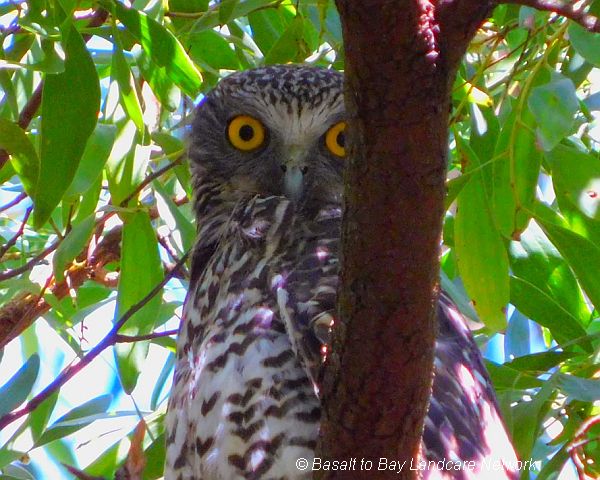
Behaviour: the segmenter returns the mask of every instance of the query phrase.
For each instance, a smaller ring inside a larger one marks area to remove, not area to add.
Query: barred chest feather
[[[298,457],[312,458],[318,432],[320,409],[314,388],[287,332],[283,317],[289,317],[289,312],[282,313],[288,301],[297,300],[299,295],[285,292],[291,244],[301,248],[293,237],[294,223],[291,216],[293,208],[288,201],[278,197],[252,199],[217,227],[221,231],[220,238],[198,235],[216,243],[210,259],[189,292],[184,309],[184,318],[178,341],[178,351],[174,382],[167,419],[167,460],[166,479],[309,478],[294,467]],[[296,285],[295,293],[303,289]],[[206,229],[212,220],[207,218]]]

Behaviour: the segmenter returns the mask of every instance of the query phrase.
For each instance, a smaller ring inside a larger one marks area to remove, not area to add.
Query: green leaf
[[[592,265],[600,265],[600,247],[590,241],[586,238],[560,225],[560,222],[557,215],[549,208],[539,204],[536,210],[536,218],[539,223],[546,234],[572,268],[580,283],[590,299],[597,309],[600,309],[600,277],[595,269],[589,267]]]
[[[460,273],[467,291],[473,300],[475,308],[483,322],[493,330],[500,330],[506,326],[505,309],[509,299],[508,258],[504,243],[493,222],[485,190],[484,180],[481,172],[474,172],[469,182],[464,186],[457,199],[458,204],[455,220],[455,249]],[[461,138],[457,136],[457,144],[465,159],[467,173],[479,167],[480,162],[477,156]]]
[[[169,156],[173,160],[174,160],[185,152],[185,147],[183,142],[179,139],[173,136],[163,132],[154,132],[152,136],[153,141],[160,146],[164,154]],[[189,168],[187,164],[184,161],[183,163],[174,167],[175,173],[178,180],[181,185],[190,198],[191,198],[193,194],[191,182],[191,176]]]
[[[86,193],[95,183],[99,178],[110,153],[116,137],[116,126],[107,124],[98,124],[88,140],[83,154],[74,178],[66,192],[64,197],[70,197]]]
[[[513,369],[525,372],[543,373],[552,368],[567,360],[574,355],[566,352],[548,351],[538,353],[525,355],[516,358],[505,365]]]
[[[273,5],[273,0],[246,0],[238,2],[234,8],[230,18],[230,25],[232,24],[231,20],[259,11],[266,6]],[[193,30],[197,31],[210,29],[219,25],[220,23],[218,9],[211,8],[193,24]],[[190,11],[198,12],[206,9],[196,9]]]
[[[175,86],[173,82],[168,76],[164,67],[160,67],[150,60],[149,56],[142,51],[136,58],[137,64],[143,77],[150,86],[153,92],[161,103],[162,107],[169,111],[174,111],[179,107],[181,100],[181,94],[179,89]]]
[[[509,364],[499,365],[493,362],[486,361],[485,364],[496,389],[523,390],[538,388],[542,386],[545,383],[534,376],[522,372],[513,368]]]
[[[563,196],[577,206],[579,210],[589,218],[600,220],[600,158],[563,145],[558,145],[555,149],[547,153],[545,157],[549,160],[552,171],[553,180],[559,201]]]
[[[112,401],[112,397],[109,393],[95,398],[71,410],[66,414],[61,417],[46,430],[35,444],[38,447],[68,435],[81,429],[90,424],[96,419],[94,416],[107,411]]]
[[[572,375],[558,373],[554,376],[555,386],[574,399],[586,402],[594,402],[600,399],[600,380],[583,378]]]
[[[24,364],[0,389],[0,417],[10,412],[26,400],[31,392],[39,373],[40,360],[38,354],[33,354]]]
[[[11,163],[14,169],[22,183],[25,190],[31,198],[35,198],[35,188],[39,177],[40,163],[38,156],[33,145],[23,130],[16,124],[7,120],[0,118],[0,149],[6,150],[11,156]]]
[[[6,182],[13,177],[16,173],[13,166],[11,162],[9,161],[4,164],[0,169],[0,184],[2,184]]]
[[[286,63],[295,59],[300,50],[304,29],[304,21],[301,15],[298,14],[288,26],[282,35],[268,52],[263,62],[268,65],[271,64]]]
[[[125,199],[144,178],[149,159],[150,151],[148,147],[137,144],[142,139],[133,121],[129,120],[121,126],[106,164],[108,181],[113,205],[119,205]]]
[[[205,64],[216,70],[222,69],[235,70],[240,68],[239,61],[234,51],[223,37],[213,30],[206,30],[192,34],[190,40],[190,55],[197,64]]]
[[[491,168],[486,168],[484,174],[491,187],[491,202],[493,217],[498,229],[505,238],[517,238],[526,226],[529,220],[529,212],[533,203],[541,164],[542,155],[537,145],[535,132],[536,122],[530,110],[520,105],[515,105],[514,109],[503,125],[496,147],[494,156],[496,160],[491,164]]]
[[[74,27],[70,26],[63,34],[63,41],[66,55],[64,72],[56,75],[47,75],[43,87],[41,134],[41,167],[35,195],[34,226],[39,228],[46,222],[64,194],[74,177],[87,141],[96,126],[99,107],[100,91],[97,73],[93,62],[81,36]]]
[[[3,469],[3,473],[0,477],[0,480],[37,480],[30,471],[23,466],[17,463],[12,464],[8,465]]]
[[[534,88],[528,98],[528,105],[538,125],[537,133],[539,142],[543,149],[547,151],[552,149],[558,145],[562,139],[572,133],[575,115],[579,109],[579,102],[574,84],[570,79],[558,75],[551,82]]]
[[[148,460],[148,462],[144,471],[145,478],[154,479],[162,478],[164,469],[165,455],[166,454],[165,449],[166,441],[164,432],[158,436],[144,452],[145,456]]]
[[[586,336],[586,331],[579,322],[579,319],[573,316],[559,304],[553,297],[549,295],[536,285],[514,276],[510,280],[510,300],[521,312],[541,325],[549,329],[557,342],[561,344]],[[582,344],[589,352],[593,351],[593,348],[589,342]]]
[[[166,361],[162,368],[155,385],[151,395],[151,401],[150,405],[152,410],[156,410],[158,403],[160,394],[162,393],[165,384],[172,375],[172,371],[174,367],[176,358],[173,353],[169,353]]]
[[[510,410],[510,416],[505,419],[510,428],[514,445],[520,458],[530,458],[535,443],[538,437],[541,421],[549,407],[549,401],[555,393],[555,388],[552,382],[547,381],[531,401],[522,400]]]
[[[494,156],[494,152],[500,130],[500,126],[496,115],[492,106],[480,106],[472,104],[471,107],[471,128],[472,132],[469,143],[472,148],[480,159],[492,159]]]
[[[163,26],[137,10],[127,8],[116,2],[112,4],[117,17],[140,44],[144,50],[157,65],[165,68],[167,75],[188,95],[193,98],[199,93],[202,81],[200,74],[177,39]]]
[[[248,14],[248,21],[253,33],[253,40],[263,53],[269,52],[285,30],[286,26],[293,17],[291,12],[286,16],[283,9],[264,9]]]
[[[529,226],[522,234],[519,242],[511,242],[510,248],[511,266],[514,275],[534,286],[546,295],[552,298],[552,302],[572,318],[585,327],[590,319],[590,313],[576,279],[567,263],[561,256],[557,249],[548,239],[536,222],[531,222]]]
[[[126,60],[119,39],[119,35],[115,25],[113,32],[115,40],[113,47],[113,52],[111,73],[113,80],[117,82],[122,106],[129,117],[137,127],[140,134],[143,134],[145,128],[142,109],[138,97],[132,73]]]
[[[64,280],[64,271],[66,267],[76,256],[80,254],[87,243],[93,231],[95,224],[95,214],[91,214],[81,222],[74,226],[59,245],[53,258],[53,270],[57,280],[60,281]]]
[[[219,23],[222,25],[226,24],[232,17],[235,9],[240,0],[221,0],[218,7],[219,19]]]
[[[181,234],[181,241],[183,249],[182,253],[187,251],[192,247],[195,242],[196,236],[196,228],[189,219],[185,217],[179,208],[161,186],[158,182],[153,182],[154,186],[158,195],[160,196],[168,210],[169,213],[175,221],[177,231]]]
[[[53,411],[59,396],[59,391],[57,391],[41,403],[29,416],[28,422],[30,426],[32,437],[34,442],[38,440],[46,429],[48,422]]]
[[[115,320],[119,319],[135,304],[143,299],[163,278],[163,272],[158,250],[156,235],[147,212],[139,211],[131,214],[123,214],[124,220],[121,263]],[[145,359],[148,347],[148,342],[137,342],[133,343],[117,344],[115,349],[119,373],[124,390],[129,394],[135,387],[141,364]],[[145,334],[152,331],[157,320],[161,301],[161,292],[147,302],[142,309],[133,315],[121,330],[122,334],[133,335]]]
[[[12,450],[1,448],[0,451],[0,469],[1,469],[12,462],[21,458],[25,456],[26,452]],[[4,478],[0,475],[0,479],[4,480]]]
[[[456,199],[462,189],[465,185],[470,179],[471,175],[463,174],[446,182],[446,188],[445,209],[447,210]]]
[[[124,438],[117,442],[99,455],[91,464],[86,467],[86,473],[90,475],[100,476],[102,478],[114,478],[116,469],[123,461],[126,455],[126,449],[120,448],[122,443],[125,443],[126,439]]]
[[[568,30],[570,42],[577,52],[590,63],[600,68],[600,33],[592,33],[588,31],[583,27],[573,22],[570,25]]]

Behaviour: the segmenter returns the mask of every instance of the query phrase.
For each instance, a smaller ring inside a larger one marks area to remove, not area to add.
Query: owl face
[[[335,71],[303,66],[272,66],[231,75],[224,80],[198,105],[190,139],[189,155],[193,172],[199,182],[217,182],[233,194],[252,193],[285,196],[297,203],[300,209],[320,208],[326,205],[340,204],[343,187],[342,174],[345,162],[344,134],[345,122],[341,74]]]

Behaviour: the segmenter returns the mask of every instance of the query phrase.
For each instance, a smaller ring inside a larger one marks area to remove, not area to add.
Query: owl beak
[[[300,166],[290,166],[284,164],[286,168],[284,176],[284,192],[287,197],[293,201],[297,202],[302,197],[304,188],[304,175]]]
[[[305,176],[308,167],[306,166],[304,150],[296,146],[293,146],[289,148],[287,160],[283,162],[281,166],[284,173],[283,185],[285,195],[294,202],[298,202],[303,196],[305,184]]]

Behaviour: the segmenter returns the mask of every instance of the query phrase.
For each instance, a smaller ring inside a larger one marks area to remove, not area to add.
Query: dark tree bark
[[[357,458],[356,470],[349,472],[320,472],[322,478],[411,478],[415,472],[406,467],[399,476],[389,471],[377,471],[378,459],[384,457],[402,462],[418,458],[423,423],[431,385],[434,336],[434,309],[438,271],[438,255],[442,223],[447,155],[447,126],[450,104],[450,90],[456,68],[477,28],[492,9],[491,2],[476,0],[434,1],[337,0],[343,27],[346,62],[346,100],[349,117],[350,160],[346,179],[347,189],[342,251],[342,283],[339,301],[339,320],[323,389],[324,405],[321,442],[316,456],[328,460]],[[360,472],[361,458],[373,461],[373,470]]]

